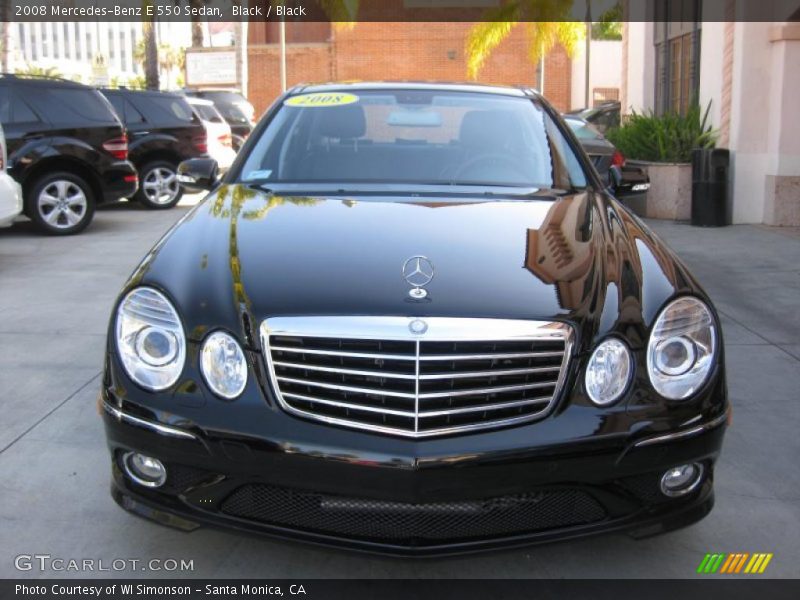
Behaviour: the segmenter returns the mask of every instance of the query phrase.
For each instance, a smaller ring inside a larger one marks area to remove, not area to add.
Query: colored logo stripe
[[[758,554],[755,553],[743,572],[747,573],[762,573],[765,571],[766,567],[773,555],[772,553],[767,554],[762,553]]]
[[[740,573],[751,574],[759,574],[764,573],[773,556],[773,553],[732,553],[728,554],[724,553],[707,553],[704,557],[697,569],[697,573],[706,574],[712,574],[716,573],[725,574],[736,574]]]

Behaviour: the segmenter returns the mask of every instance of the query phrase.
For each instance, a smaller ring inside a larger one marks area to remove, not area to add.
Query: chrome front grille
[[[431,436],[512,424],[545,417],[558,396],[569,361],[571,328],[563,323],[490,319],[375,317],[301,317],[267,319],[262,323],[261,334],[272,385],[279,403],[287,412],[335,424],[410,437]]]

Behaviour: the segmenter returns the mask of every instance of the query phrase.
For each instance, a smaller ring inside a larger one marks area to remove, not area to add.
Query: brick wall
[[[255,108],[257,117],[261,115],[281,92],[280,81],[279,47],[275,44],[248,46],[248,98]],[[334,80],[332,70],[331,45],[326,43],[314,43],[312,44],[295,44],[287,45],[287,83],[289,87],[304,82],[321,82]]]
[[[330,32],[329,42],[287,45],[287,83],[359,80],[394,80],[463,81],[467,79],[464,45],[471,23],[360,22],[351,28],[336,28]],[[528,58],[524,25],[520,25],[491,55],[482,69],[478,82],[537,87],[537,68]],[[280,91],[278,47],[275,43],[249,46],[249,96],[260,115]],[[571,62],[562,48],[558,47],[547,57],[545,67],[545,96],[561,111],[569,108],[571,89]]]

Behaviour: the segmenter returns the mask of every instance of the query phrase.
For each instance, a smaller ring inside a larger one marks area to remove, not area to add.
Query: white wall
[[[756,10],[752,3],[745,4],[740,0],[736,6],[738,20],[733,27],[734,42],[730,126],[731,173],[734,223],[759,223],[775,219],[775,212],[770,216],[765,208],[775,195],[774,178],[800,178],[800,57],[800,29],[776,39],[777,27],[788,27],[784,22],[747,22],[748,10]],[[653,107],[655,66],[652,23],[630,21],[627,27],[628,43],[627,105],[638,110]],[[714,127],[719,129],[722,97],[725,23],[706,21],[702,26],[699,100],[703,108],[711,101],[710,118]],[[760,0],[760,16],[768,14],[785,19],[793,4],[787,0]],[[800,200],[788,197],[789,192],[783,190],[781,215],[789,214]]]
[[[639,112],[654,108],[655,78],[655,53],[653,43],[654,27],[652,22],[628,22],[627,30],[628,34],[627,105],[622,107],[623,113],[629,113],[631,108]]]
[[[590,51],[590,105],[592,101],[592,88],[620,88],[621,84],[622,58],[622,41],[592,40]],[[585,43],[582,43],[572,62],[572,70],[571,109],[585,108],[585,66],[586,62],[585,51]]]
[[[704,112],[710,101],[711,105],[709,116],[711,124],[716,128],[720,128],[720,121],[723,80],[723,69],[725,34],[726,23],[720,22],[704,22],[702,25],[700,59],[700,78],[699,99],[700,107]]]
[[[732,165],[733,219],[734,223],[760,223],[763,219],[764,178],[767,164],[767,135],[769,120],[765,107],[769,106],[770,86],[770,45],[768,39],[769,23],[756,23],[738,22],[735,26],[730,138]],[[701,89],[704,74],[701,70]]]

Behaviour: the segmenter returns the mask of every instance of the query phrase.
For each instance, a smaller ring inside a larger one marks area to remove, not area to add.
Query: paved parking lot
[[[120,286],[147,249],[187,210],[185,206],[168,212],[150,212],[123,203],[98,212],[95,222],[82,236],[60,239],[41,237],[26,223],[0,232],[0,558],[0,577],[88,575],[15,570],[14,557],[20,554],[47,554],[62,558],[129,559],[170,558],[194,560],[194,576],[211,577],[691,577],[705,552],[774,552],[767,576],[800,577],[800,434],[800,233],[744,225],[709,231],[671,223],[653,223],[655,228],[687,261],[721,310],[735,425],[729,430],[717,474],[717,504],[710,516],[693,527],[639,542],[618,535],[461,558],[409,560],[380,558],[210,530],[182,533],[135,518],[115,506],[108,493],[109,469],[101,422],[95,408],[109,311]]]

